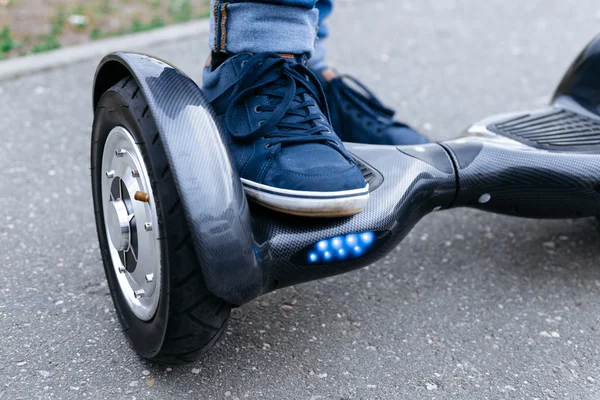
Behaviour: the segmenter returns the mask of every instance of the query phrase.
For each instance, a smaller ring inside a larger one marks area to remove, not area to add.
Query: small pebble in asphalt
[[[557,332],[553,331],[551,332],[543,331],[541,332],[540,332],[539,336],[543,337],[552,338],[559,338],[560,336],[561,335]]]

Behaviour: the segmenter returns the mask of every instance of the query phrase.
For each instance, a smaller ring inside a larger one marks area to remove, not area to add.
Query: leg
[[[306,61],[313,52],[317,31],[318,11],[314,8],[316,0],[225,1],[213,0],[212,17],[211,60],[204,69],[203,90],[212,103],[221,126],[227,131],[231,150],[248,197],[264,206],[287,213],[308,216],[345,216],[360,213],[369,196],[368,186],[354,159],[346,150],[330,123],[324,94],[318,80],[306,66]]]
[[[325,20],[333,12],[333,0],[318,0],[316,6],[319,12],[319,16],[317,38],[313,55],[309,62],[310,69],[319,70],[326,68],[325,60],[326,52],[326,41],[329,31],[329,27]]]
[[[315,8],[316,0],[274,0],[270,1],[236,0],[211,0],[212,9],[210,21],[212,35],[209,39],[209,46],[215,52],[235,54],[246,52],[256,53],[263,52],[270,52],[296,54],[312,54],[316,37],[316,29],[318,22],[318,12]]]

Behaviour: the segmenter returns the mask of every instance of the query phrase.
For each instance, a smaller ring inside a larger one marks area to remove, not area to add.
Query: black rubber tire
[[[209,293],[206,287],[179,196],[157,128],[145,99],[133,77],[127,77],[103,94],[96,108],[92,136],[91,159],[92,187],[97,230],[106,276],[118,317],[135,350],[142,356],[151,360],[175,364],[195,361],[214,345],[223,332],[230,313],[231,306]],[[143,321],[137,318],[129,308],[118,284],[109,251],[101,200],[101,179],[105,178],[101,167],[103,150],[108,135],[115,126],[122,126],[132,133],[146,164],[155,198],[162,242],[162,288],[157,312],[151,321]]]

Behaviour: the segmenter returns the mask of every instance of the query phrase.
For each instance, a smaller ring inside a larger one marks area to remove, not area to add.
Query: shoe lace
[[[329,116],[324,93],[318,80],[308,68],[299,63],[291,63],[276,53],[258,53],[249,58],[243,67],[244,71],[234,83],[212,102],[217,114],[225,114],[225,126],[235,139],[244,142],[252,142],[260,138],[268,139],[271,146],[278,144],[324,143],[334,148],[347,158],[341,146],[341,141],[332,131],[333,129],[329,123]],[[235,129],[236,119],[240,116],[235,111],[237,107],[244,104],[246,99],[254,95],[265,96],[270,100],[265,104],[260,104],[260,112],[271,112],[270,116],[254,129],[242,131]],[[318,113],[310,112],[309,107],[318,106],[327,119]]]
[[[356,115],[364,117],[370,117],[373,121],[388,125],[397,123],[393,119],[395,112],[391,109],[382,104],[380,100],[358,80],[348,75],[343,74],[333,79],[329,82],[327,90],[331,97],[330,107],[336,107],[336,111],[331,114],[343,115],[341,107],[348,102],[360,111]],[[357,87],[362,90],[362,93],[354,89],[345,82],[350,81]]]

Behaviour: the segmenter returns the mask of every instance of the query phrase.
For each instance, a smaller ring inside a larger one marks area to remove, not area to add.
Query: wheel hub
[[[104,220],[108,243],[108,249],[120,290],[131,311],[140,319],[146,321],[151,320],[157,310],[161,291],[161,250],[159,232],[153,228],[159,226],[155,202],[148,171],[142,153],[131,133],[122,127],[115,127],[108,135],[104,148],[102,159],[103,176],[102,183],[102,197]]]
[[[106,218],[106,223],[113,246],[119,251],[127,251],[129,247],[130,243],[131,228],[130,225],[130,216],[124,202],[120,199],[110,202],[111,207],[108,207]]]

